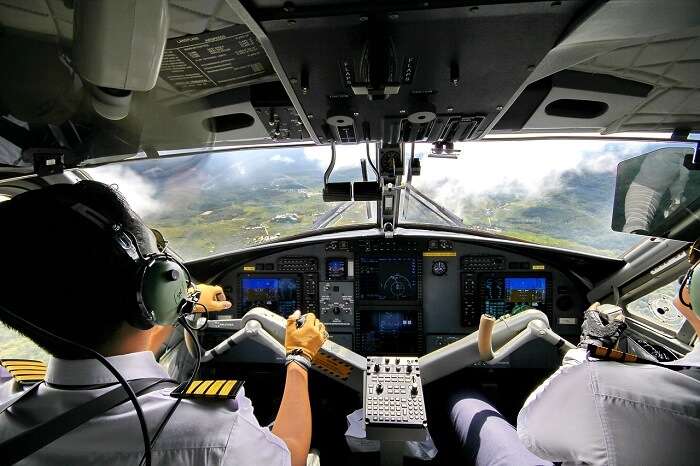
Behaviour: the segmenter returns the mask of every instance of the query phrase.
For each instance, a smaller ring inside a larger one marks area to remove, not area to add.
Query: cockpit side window
[[[626,308],[631,315],[639,318],[644,321],[650,322],[659,326],[667,330],[675,336],[683,325],[686,319],[674,306],[673,301],[678,292],[679,284],[677,280],[674,280],[627,304]]]

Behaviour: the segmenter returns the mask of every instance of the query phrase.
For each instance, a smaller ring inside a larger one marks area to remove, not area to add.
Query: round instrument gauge
[[[447,271],[447,263],[444,261],[438,260],[433,262],[432,267],[432,273],[437,276],[441,276],[445,274]]]
[[[393,175],[395,171],[400,171],[401,163],[401,157],[399,152],[391,150],[384,152],[381,158],[380,162],[381,166],[381,170],[383,174],[388,174]]]

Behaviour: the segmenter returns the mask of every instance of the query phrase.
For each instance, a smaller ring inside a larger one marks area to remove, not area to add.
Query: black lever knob
[[[376,392],[377,394],[381,394],[383,392],[383,388],[382,384],[378,384],[376,387]]]

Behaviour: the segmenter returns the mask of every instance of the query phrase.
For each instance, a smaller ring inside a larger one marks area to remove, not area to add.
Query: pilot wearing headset
[[[158,250],[154,236],[115,190],[96,181],[83,181],[74,185],[55,185],[23,193],[0,205],[0,243],[4,251],[0,274],[3,290],[0,294],[0,321],[35,341],[51,354],[44,382],[0,401],[0,462],[30,464],[206,464],[226,464],[305,465],[311,439],[311,415],[307,373],[312,360],[327,337],[324,327],[311,313],[301,318],[298,311],[288,319],[285,344],[288,353],[283,397],[272,429],[260,426],[242,388],[231,398],[218,401],[172,398],[175,386],[150,350],[159,346],[169,332],[162,328],[178,322],[186,325],[185,310],[194,308],[188,272],[175,259]],[[76,417],[64,420],[61,415],[75,415],[89,404],[105,403],[114,394],[114,407],[76,425],[66,433],[61,433]],[[201,301],[220,308],[227,305],[219,288],[199,288],[207,294]]]
[[[561,367],[528,397],[517,418],[517,431],[482,397],[472,394],[456,397],[451,403],[450,415],[463,453],[478,465],[548,465],[552,463],[603,465],[651,464],[696,465],[700,454],[700,359],[700,343],[683,357],[672,362],[622,363],[592,357],[592,348],[602,356],[609,352],[599,347],[613,348],[626,328],[623,317],[607,321],[598,311],[600,305],[596,302],[586,312],[579,347],[568,351]],[[689,258],[692,265],[682,281],[674,304],[700,336],[700,273],[696,273],[700,259],[699,241],[690,249]]]

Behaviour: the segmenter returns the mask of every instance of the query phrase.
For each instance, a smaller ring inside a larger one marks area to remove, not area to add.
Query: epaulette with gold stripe
[[[226,399],[235,398],[238,392],[243,385],[244,381],[228,379],[230,380],[195,380],[189,384],[183,384],[172,392],[171,396],[178,398],[195,399]]]
[[[609,360],[621,362],[646,364],[661,365],[657,362],[642,358],[636,355],[624,352],[616,349],[589,344],[587,348],[591,356],[603,360]]]
[[[37,360],[19,359],[0,359],[0,363],[10,374],[16,382],[26,385],[35,383],[44,380],[45,374],[46,376],[47,367],[45,363]]]

